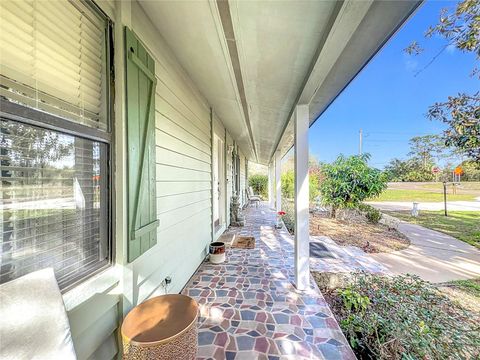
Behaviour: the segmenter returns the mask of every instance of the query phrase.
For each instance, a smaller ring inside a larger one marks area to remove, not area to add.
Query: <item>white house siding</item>
[[[233,150],[234,143],[233,139],[227,131],[226,138],[226,146],[227,150],[226,161],[226,176],[227,198],[227,226],[231,225],[230,224],[230,206],[231,198],[233,194],[233,187],[235,179],[234,178],[233,170],[232,153],[228,151],[230,146]]]
[[[244,155],[241,150],[239,150],[240,162],[240,192],[241,206],[245,205],[247,200],[246,191],[247,184],[246,179],[246,159]]]
[[[130,264],[125,263],[126,254],[117,254],[116,262],[118,266],[87,281],[64,296],[75,348],[79,360],[88,359],[113,359],[119,355],[119,342],[118,326],[123,315],[132,307],[150,297],[166,293],[179,293],[205,257],[208,244],[212,238],[211,137],[212,127],[209,107],[178,63],[161,36],[137,2],[131,2],[131,13],[121,15],[130,20],[129,25],[141,40],[156,61],[155,69],[157,78],[155,131],[156,135],[157,211],[160,224],[157,235],[157,244]],[[225,218],[229,224],[229,208],[234,179],[231,154],[226,153],[226,203]],[[104,0],[97,3],[113,20],[120,4],[109,0]],[[214,125],[216,132],[225,134],[226,149],[234,144],[232,137],[226,132],[220,119],[214,119]],[[241,163],[241,201],[245,203],[245,156],[240,153]],[[126,160],[118,152],[115,160],[118,168]],[[117,222],[126,223],[126,219],[122,219],[123,210],[117,208]],[[165,289],[161,282],[169,275],[173,282]],[[115,249],[126,249],[126,244],[118,246],[118,242],[126,237],[117,236]],[[116,127],[123,127],[122,118],[116,117]],[[114,26],[122,28],[124,24],[117,22]],[[125,71],[117,66],[116,73]]]
[[[126,254],[115,260],[120,264],[121,272],[108,288],[94,292],[87,299],[67,308],[75,347],[79,359],[113,359],[119,354],[118,328],[121,318],[130,308],[150,297],[165,293],[178,293],[205,257],[208,244],[212,237],[211,172],[211,128],[209,107],[179,65],[159,33],[136,1],[131,3],[131,27],[156,61],[156,130],[157,212],[160,223],[156,245],[132,263],[123,265]],[[98,3],[108,15],[113,16],[115,9],[111,0]],[[171,276],[172,282],[166,290],[161,283],[167,276]],[[116,154],[116,163],[123,161],[121,154]],[[122,125],[117,118],[116,127]],[[116,67],[116,72],[125,71]],[[84,285],[91,290],[87,281]],[[123,278],[123,285],[118,284]],[[124,25],[116,23],[116,27]]]
[[[223,173],[220,179],[222,183],[221,191],[223,192],[223,204],[220,205],[219,211],[221,212],[222,220],[221,228],[217,229],[216,234],[214,229],[214,236],[213,240],[216,240],[221,234],[225,230],[227,222],[227,203],[230,201],[226,192],[228,187],[226,180],[227,176],[226,163],[226,151],[225,153],[226,145],[226,131],[224,126],[220,119],[213,112],[213,133],[223,140],[224,148],[222,149],[223,153]],[[214,227],[212,223],[212,229]]]
[[[166,292],[173,293],[179,292],[205,257],[207,245],[211,240],[211,134],[210,111],[207,105],[196,91],[193,85],[180,67],[166,44],[138,3],[134,2],[132,6],[132,29],[144,43],[156,62],[155,68],[157,78],[156,97],[156,117],[157,207],[158,218],[160,222],[157,235],[157,245],[135,260],[130,266],[133,273],[133,284],[125,284],[133,288],[133,306],[152,296],[166,293],[161,283],[167,276],[171,276],[172,282]]]

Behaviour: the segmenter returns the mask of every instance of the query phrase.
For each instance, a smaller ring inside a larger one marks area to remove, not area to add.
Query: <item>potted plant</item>
[[[278,213],[277,211],[277,216],[276,223],[275,227],[278,229],[281,229],[283,225],[283,216],[287,214],[286,213],[285,211],[279,211]]]
[[[219,241],[210,243],[209,248],[209,259],[211,263],[215,264],[219,264],[224,262],[226,258],[225,253],[225,243],[223,242],[217,242]]]

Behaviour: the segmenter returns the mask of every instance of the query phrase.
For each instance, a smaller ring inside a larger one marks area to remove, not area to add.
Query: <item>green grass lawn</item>
[[[480,278],[475,278],[477,279],[458,280],[449,282],[449,284],[453,285],[462,290],[466,292],[468,292],[477,297],[478,297],[480,301]]]
[[[476,247],[480,248],[480,211],[453,211],[449,212],[446,218],[443,211],[431,211],[421,210],[419,216],[415,218],[411,216],[409,211],[387,211],[386,213],[405,221],[416,224],[445,233]]]
[[[461,182],[459,186],[458,187],[459,191],[466,190],[480,191],[480,182]],[[442,183],[438,182],[436,183],[426,183],[420,186],[426,190],[430,190],[443,191],[443,187]],[[449,189],[451,188],[451,184],[449,184]]]
[[[480,316],[480,278],[475,278],[473,279],[452,281],[444,284],[439,284],[439,289],[443,292],[452,300],[458,303],[463,307],[468,310],[472,311],[476,313]]]
[[[367,201],[402,201],[411,202],[415,201],[434,202],[439,202],[443,201],[443,193],[438,193],[430,191],[415,190],[399,189],[386,189],[379,197],[370,199]],[[455,195],[447,193],[447,201],[475,201],[475,195],[471,194],[457,194]]]

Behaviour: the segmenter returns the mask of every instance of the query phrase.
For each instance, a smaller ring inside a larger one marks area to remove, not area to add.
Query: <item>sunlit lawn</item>
[[[480,191],[480,182],[461,182],[458,186],[459,191],[466,190]],[[426,189],[441,191],[443,191],[443,186],[441,182],[438,182],[434,183],[426,183],[420,186],[423,188]],[[449,189],[451,189],[451,184],[449,184]]]
[[[385,211],[390,215],[394,216],[402,220],[417,224],[425,227],[445,233],[476,247],[480,248],[480,211],[454,211],[448,212],[448,216],[446,218],[443,211],[431,211],[421,210],[419,216],[415,218],[411,216],[409,211]]]
[[[439,285],[439,289],[445,293],[449,298],[458,303],[463,307],[468,310],[474,311],[480,315],[480,278],[473,278],[475,279],[461,280],[453,281]]]
[[[437,192],[417,190],[397,189],[387,189],[379,197],[370,199],[367,201],[400,201],[411,202],[415,201],[432,202],[439,202],[443,201],[443,193]],[[475,201],[475,195],[471,194],[457,194],[455,195],[447,193],[447,201]]]

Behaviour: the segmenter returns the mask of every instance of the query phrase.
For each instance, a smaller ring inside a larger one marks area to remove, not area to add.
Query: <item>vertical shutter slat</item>
[[[131,262],[156,244],[156,235],[158,224],[156,209],[155,158],[155,133],[154,129],[155,113],[155,88],[156,84],[154,62],[152,58],[133,33],[125,27],[127,64],[127,132],[128,154],[128,211],[129,217],[128,224],[128,261]]]

